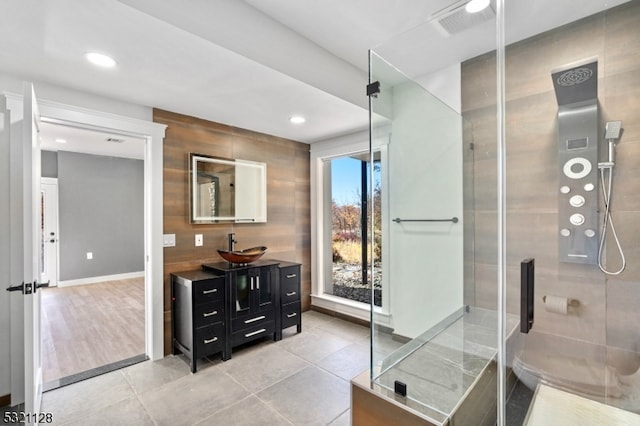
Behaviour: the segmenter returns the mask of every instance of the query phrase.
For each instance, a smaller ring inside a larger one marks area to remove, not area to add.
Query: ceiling
[[[445,36],[431,24],[423,24],[454,3],[450,0],[162,0],[95,0],[88,2],[72,0],[3,0],[0,6],[0,72],[22,78],[77,90],[139,105],[159,108],[265,133],[309,143],[366,129],[368,122],[366,87],[368,49],[374,49],[413,79],[490,50],[495,46],[494,23],[490,22],[453,36]],[[596,0],[507,1],[506,14],[508,43],[519,40],[624,2]],[[88,50],[108,53],[117,60],[115,69],[98,69],[86,62],[83,56]],[[294,114],[304,114],[307,123],[294,125],[287,120]]]

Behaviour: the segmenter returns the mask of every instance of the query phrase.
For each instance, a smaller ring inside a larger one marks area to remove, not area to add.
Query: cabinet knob
[[[296,294],[295,290],[294,292],[290,292],[286,293],[286,296],[292,296],[296,295]]]
[[[289,278],[294,278],[298,275],[296,274],[288,274],[287,273],[286,278],[291,279]]]
[[[207,313],[203,313],[203,317],[207,317],[215,315],[219,312],[217,311],[218,310]]]
[[[215,288],[210,290],[205,290],[202,292],[204,295],[213,293],[217,292],[217,289]]]
[[[287,318],[292,318],[298,315],[296,314],[298,313],[289,313],[291,314],[287,314]]]
[[[218,340],[218,339],[219,338],[215,337],[211,339],[206,339],[204,340],[204,344],[209,344],[214,342]]]

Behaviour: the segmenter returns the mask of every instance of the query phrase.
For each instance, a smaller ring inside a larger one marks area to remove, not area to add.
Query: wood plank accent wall
[[[269,247],[265,257],[302,263],[301,276],[302,310],[309,310],[311,301],[310,182],[310,164],[309,145],[294,141],[229,126],[154,108],[153,121],[168,125],[164,142],[164,233],[176,234],[176,247],[164,248],[164,292],[165,354],[170,353],[171,326],[170,280],[169,275],[174,272],[200,268],[200,264],[222,260],[215,250],[227,248],[227,234],[234,231],[238,249],[262,245]],[[188,157],[190,152],[221,157],[263,162],[267,164],[267,222],[256,224],[228,224],[194,225],[189,223]],[[204,244],[200,248],[194,245],[195,234],[203,234]]]

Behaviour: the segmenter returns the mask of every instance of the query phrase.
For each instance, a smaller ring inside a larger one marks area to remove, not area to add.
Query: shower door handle
[[[533,326],[534,318],[534,282],[535,260],[532,258],[528,259],[524,259],[521,263],[521,271],[520,320],[520,331],[523,333],[528,333]]]

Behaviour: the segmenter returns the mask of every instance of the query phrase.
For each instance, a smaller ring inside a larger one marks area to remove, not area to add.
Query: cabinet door
[[[271,273],[275,268],[267,266],[255,270],[255,288],[257,308],[261,310],[269,308],[272,306],[273,294],[273,282]]]
[[[234,304],[232,311],[235,317],[246,315],[250,313],[251,307],[251,302],[253,290],[253,282],[254,278],[250,275],[250,270],[243,270],[241,271],[237,271],[233,273],[233,282],[232,287],[233,295],[232,300]]]

